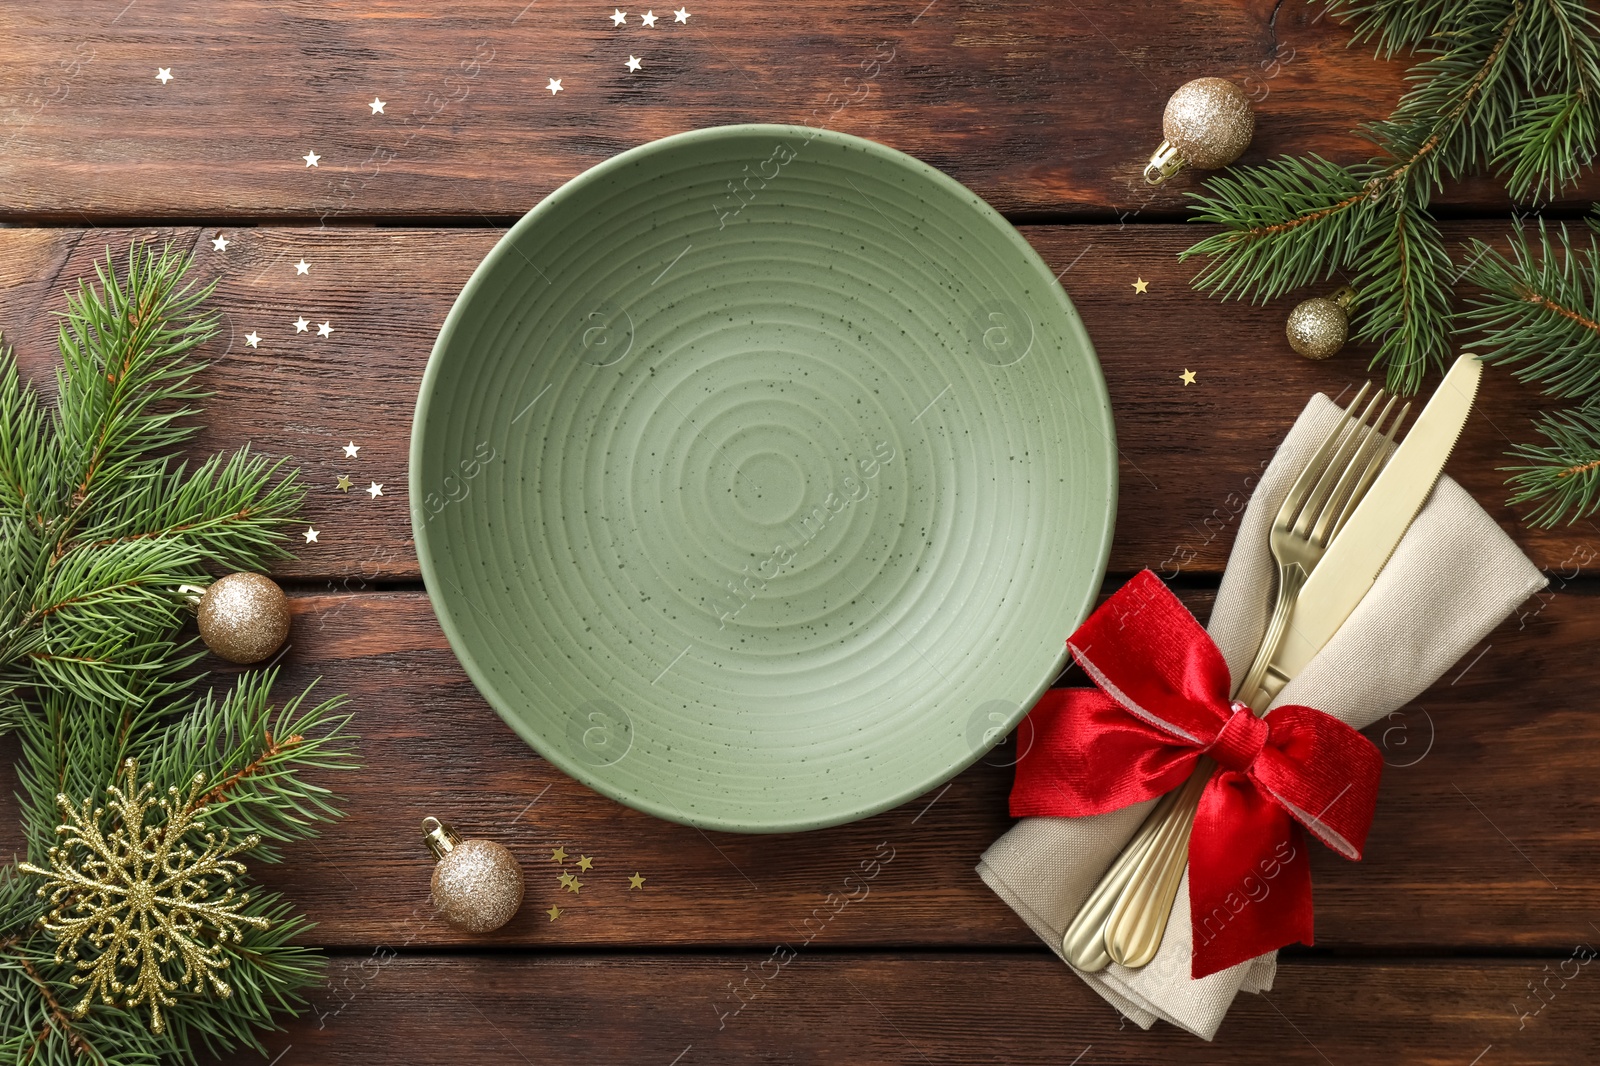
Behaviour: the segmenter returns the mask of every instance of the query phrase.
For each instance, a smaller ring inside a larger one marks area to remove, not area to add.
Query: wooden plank
[[[706,1062],[971,1064],[1184,1063],[1276,1066],[1281,1063],[1450,1064],[1513,1062],[1527,1066],[1589,1062],[1600,1037],[1600,1012],[1593,1010],[1593,951],[1567,946],[1543,958],[1505,960],[1285,962],[1270,993],[1238,996],[1215,1041],[1209,1044],[1163,1023],[1146,1033],[1128,1024],[1058,961],[1041,953],[886,956],[801,952],[781,968],[767,951],[725,955],[395,957],[386,953],[333,961],[330,986],[308,1015],[271,1039],[269,1054],[282,1066],[452,1061],[523,1066],[533,1062],[698,1066]],[[1532,1001],[1529,983],[1549,989]]]
[[[322,691],[351,693],[366,770],[328,782],[346,796],[350,816],[298,851],[292,867],[256,867],[264,882],[291,895],[318,924],[315,939],[328,945],[506,947],[759,944],[818,932],[817,917],[848,895],[857,901],[820,928],[819,942],[832,945],[1030,945],[1034,936],[972,873],[979,854],[1011,824],[1005,812],[1014,748],[1009,741],[943,789],[862,823],[782,837],[711,834],[653,819],[597,795],[544,762],[498,719],[458,668],[422,594],[297,595],[294,641],[279,692],[284,697],[320,676]],[[1368,731],[1389,761],[1366,860],[1355,865],[1314,848],[1319,946],[1350,950],[1414,951],[1461,947],[1547,949],[1570,943],[1600,912],[1600,887],[1590,875],[1600,857],[1600,809],[1589,755],[1600,742],[1600,721],[1590,712],[1589,651],[1600,639],[1600,613],[1591,587],[1536,600],[1410,708]],[[492,937],[464,937],[434,918],[427,901],[431,863],[416,827],[429,814],[510,847],[526,868],[527,898],[519,917]],[[551,849],[567,850],[566,872],[585,854],[594,861],[577,896],[560,888]],[[893,855],[861,896],[862,862]],[[2,819],[0,851],[19,846],[14,819]],[[1187,593],[1186,599],[1202,618],[1209,610],[1209,593]],[[647,878],[641,890],[628,887],[634,872]]]
[[[1245,164],[1292,152],[1359,162],[1372,151],[1351,129],[1386,115],[1400,94],[1405,64],[1377,62],[1314,4],[1215,0],[1154,7],[1090,0],[1062,7],[1049,2],[811,3],[801,12],[775,5],[698,4],[685,24],[667,14],[651,29],[633,12],[621,28],[592,3],[457,2],[429,15],[397,0],[293,6],[170,0],[162,4],[10,5],[0,16],[9,61],[0,72],[0,178],[6,186],[5,218],[76,222],[136,218],[461,219],[519,215],[562,182],[618,151],[682,130],[745,121],[810,122],[881,140],[947,170],[1007,212],[1110,218],[1133,212],[1180,218],[1193,175],[1153,192],[1142,182],[1142,163],[1160,140],[1160,110],[1178,84],[1205,74],[1232,78],[1260,100],[1257,134]],[[1505,198],[1496,182],[1480,179],[1450,190],[1440,201],[1500,212]],[[1595,200],[1600,184],[1591,174],[1573,196],[1575,204]],[[637,74],[624,67],[630,53],[644,62]]]
[[[306,515],[322,536],[281,574],[348,590],[369,582],[418,579],[406,501],[407,444],[418,382],[438,329],[463,282],[497,237],[497,231],[263,227],[221,231],[209,228],[146,231],[197,249],[199,278],[216,278],[223,331],[208,351],[217,362],[205,381],[217,393],[205,448],[233,447],[246,440],[270,453],[295,455],[313,488]],[[1113,401],[1121,456],[1121,489],[1112,570],[1152,568],[1164,573],[1218,574],[1254,478],[1312,391],[1339,394],[1365,377],[1365,353],[1354,350],[1320,364],[1292,355],[1282,333],[1291,298],[1264,308],[1209,300],[1188,286],[1196,265],[1175,258],[1204,231],[1194,226],[1108,226],[1024,227],[1025,233],[1069,290],[1097,347]],[[63,285],[91,271],[108,246],[123,249],[131,231],[0,229],[0,326],[30,373],[47,376],[56,363],[55,335]],[[1495,370],[1450,468],[1543,567],[1556,570],[1591,557],[1600,545],[1593,522],[1547,531],[1526,529],[1504,505],[1502,456],[1510,441],[1530,438],[1528,420],[1541,406],[1536,393]],[[1470,236],[1501,237],[1508,227],[1494,223],[1449,223],[1444,229],[1453,248]],[[340,473],[356,478],[356,489],[346,495],[333,487]],[[341,446],[351,440],[362,447],[357,461],[346,461]],[[1178,376],[1185,368],[1197,371],[1197,384],[1185,388]],[[360,489],[381,482],[385,496],[373,500]],[[219,231],[231,240],[224,253],[209,244]],[[1150,281],[1147,293],[1133,292],[1135,276]],[[315,327],[326,320],[334,332],[320,338]]]

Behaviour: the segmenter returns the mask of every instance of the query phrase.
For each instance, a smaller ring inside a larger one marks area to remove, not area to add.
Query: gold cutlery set
[[[1278,572],[1274,608],[1254,660],[1234,692],[1236,702],[1263,716],[1274,699],[1334,635],[1368,591],[1433,488],[1471,410],[1483,368],[1471,353],[1459,357],[1402,442],[1394,443],[1410,408],[1380,390],[1369,398],[1364,385],[1319,446],[1277,510],[1268,541]],[[1203,757],[1188,781],[1159,800],[1088,897],[1062,937],[1062,954],[1077,969],[1095,973],[1114,963],[1135,969],[1151,962],[1160,947],[1187,862],[1190,833],[1198,802],[1216,764]]]

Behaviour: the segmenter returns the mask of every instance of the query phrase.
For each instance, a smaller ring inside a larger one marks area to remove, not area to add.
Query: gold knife
[[[1469,415],[1482,375],[1482,363],[1470,352],[1459,357],[1376,481],[1339,533],[1303,587],[1279,649],[1261,686],[1273,697],[1304,668],[1336,632],[1367,593],[1435,485]]]

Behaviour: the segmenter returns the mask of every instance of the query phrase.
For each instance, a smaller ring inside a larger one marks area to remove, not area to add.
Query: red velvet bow
[[[1103,813],[1167,793],[1186,779],[1203,753],[1220,765],[1204,790],[1189,847],[1189,889],[1193,935],[1192,976],[1198,979],[1292,942],[1313,943],[1311,881],[1301,825],[1344,857],[1359,860],[1374,810],[1382,759],[1375,745],[1349,726],[1308,706],[1284,705],[1262,720],[1231,698],[1230,674],[1222,655],[1194,617],[1148,569],[1136,576],[1099,608],[1066,642],[1097,688],[1049,690],[1030,713],[1035,740],[1018,764],[1009,806],[1013,816],[1085,816]]]

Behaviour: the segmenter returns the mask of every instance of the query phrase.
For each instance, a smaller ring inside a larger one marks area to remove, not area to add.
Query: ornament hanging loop
[[[436,859],[441,859],[452,851],[462,840],[449,824],[443,823],[436,818],[430,816],[423,819],[422,824],[425,842]]]
[[[1326,297],[1342,309],[1348,311],[1354,306],[1358,293],[1351,285],[1346,284],[1341,286]]]
[[[183,584],[178,587],[177,591],[191,607],[197,608],[203,595],[209,586],[200,586]]]
[[[1180,156],[1177,147],[1167,140],[1163,141],[1150,158],[1144,170],[1144,177],[1147,185],[1158,186],[1180,171],[1185,164],[1185,160]]]

